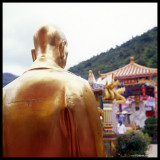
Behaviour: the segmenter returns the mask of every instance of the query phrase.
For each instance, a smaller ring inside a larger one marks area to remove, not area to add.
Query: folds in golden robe
[[[27,71],[21,76],[3,88],[3,156],[6,157],[105,157],[105,151],[102,136],[102,128],[94,95],[87,81],[59,68],[47,68],[33,68]]]

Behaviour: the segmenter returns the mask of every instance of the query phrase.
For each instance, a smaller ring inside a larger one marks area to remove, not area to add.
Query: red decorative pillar
[[[155,104],[155,118],[158,118],[157,109],[157,86],[154,87],[154,92]]]
[[[122,104],[119,104],[119,112],[122,112]]]
[[[146,88],[143,84],[142,87],[142,92],[143,100],[147,100],[146,93]]]
[[[122,104],[119,104],[119,112],[122,112]],[[117,116],[118,120],[120,117],[119,113]]]

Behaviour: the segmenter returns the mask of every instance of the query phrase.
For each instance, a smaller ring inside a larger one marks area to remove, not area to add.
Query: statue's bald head
[[[46,25],[39,28],[38,29],[34,35],[34,37],[33,37],[35,49],[33,49],[31,50],[33,61],[38,58],[37,57],[37,56],[50,57],[50,58],[52,57],[57,64],[63,68],[65,68],[64,67],[66,63],[68,53],[67,48],[67,42],[66,38],[64,34],[57,26],[53,25]]]
[[[63,41],[63,40],[66,41],[66,40],[65,36],[57,26],[53,25],[47,25],[43,26],[38,29],[34,35],[34,45],[36,50],[39,49],[41,50],[41,53],[45,53],[46,49],[47,49],[47,45],[50,45],[55,47],[59,45],[59,43]]]

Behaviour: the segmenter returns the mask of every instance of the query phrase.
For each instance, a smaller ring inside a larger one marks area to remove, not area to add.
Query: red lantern
[[[146,93],[146,88],[143,84],[142,87],[142,92],[143,100],[147,100]]]

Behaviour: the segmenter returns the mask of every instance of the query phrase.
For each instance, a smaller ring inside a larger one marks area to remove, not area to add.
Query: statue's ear
[[[36,58],[35,49],[31,49],[31,51],[33,62],[37,59]]]
[[[62,58],[63,60],[64,54],[64,43],[62,41],[59,45],[59,50],[60,58]]]

